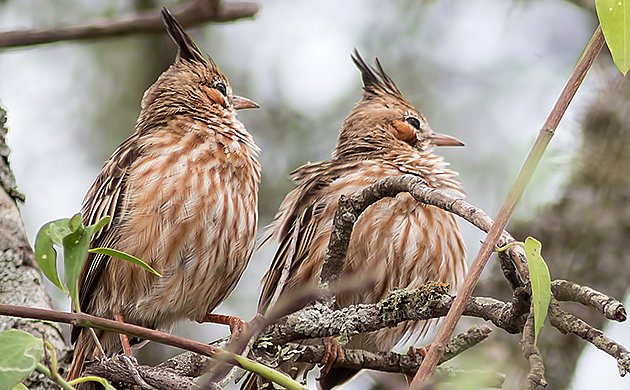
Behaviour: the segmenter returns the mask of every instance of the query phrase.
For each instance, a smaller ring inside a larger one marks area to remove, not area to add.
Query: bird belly
[[[452,293],[456,290],[464,276],[466,268],[464,245],[456,221],[452,215],[436,207],[419,204],[409,194],[405,193],[392,198],[383,199],[370,207],[362,214],[355,225],[348,250],[347,261],[344,274],[350,276],[356,274],[374,275],[375,285],[362,293],[348,294],[339,297],[339,304],[343,306],[360,303],[375,303],[386,297],[392,290],[400,288],[417,288],[428,282],[433,281],[450,284]],[[397,327],[384,329],[369,337],[359,337],[359,339],[371,339],[377,350],[388,351],[404,338],[405,334],[421,337],[430,329],[431,321],[413,321],[399,324]]]
[[[365,210],[354,225],[342,278],[358,276],[363,280],[370,276],[375,284],[360,292],[350,292],[337,297],[337,304],[341,307],[357,304],[377,303],[388,295],[392,290],[402,288],[416,288],[430,281],[449,283],[453,292],[457,288],[465,273],[466,267],[464,246],[456,221],[452,215],[440,209],[420,204],[405,192],[393,198],[382,199]],[[297,289],[306,283],[317,284],[332,228],[332,221],[339,194],[332,194],[327,208],[323,211],[317,235],[313,240],[309,254],[294,276],[288,281],[285,292]],[[408,331],[424,334],[427,329],[426,321],[401,323],[398,327],[382,330],[373,335],[359,335],[354,342],[361,345],[367,342],[373,344],[372,350],[388,351],[403,338]]]
[[[110,261],[108,275],[119,275],[109,282],[115,306],[120,307],[128,322],[156,328],[167,328],[177,321],[186,318],[199,321],[223,301],[236,285],[246,267],[254,247],[257,218],[257,182],[253,176],[248,178],[236,174],[228,167],[216,164],[199,165],[192,161],[183,159],[167,173],[158,175],[148,170],[139,170],[138,188],[132,189],[126,222],[121,229],[121,239],[117,249],[130,253],[147,262],[163,276],[157,277],[134,265],[117,260]]]

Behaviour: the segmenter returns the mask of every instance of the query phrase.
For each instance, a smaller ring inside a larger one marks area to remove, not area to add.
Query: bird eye
[[[227,96],[227,88],[225,84],[221,82],[216,82],[213,87],[219,91],[222,95]]]
[[[409,116],[405,118],[405,121],[414,128],[418,130],[420,129],[420,122],[418,118],[411,116]]]

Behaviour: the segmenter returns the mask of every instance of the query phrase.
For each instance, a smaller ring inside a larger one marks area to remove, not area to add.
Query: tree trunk
[[[42,275],[35,261],[34,255],[28,240],[17,205],[17,201],[23,201],[25,197],[17,191],[15,180],[8,161],[9,148],[6,143],[6,112],[0,106],[0,187],[0,253],[0,302],[17,305],[44,308],[52,308],[51,300],[44,288]],[[61,329],[58,324],[34,320],[0,316],[0,331],[11,329],[20,329],[28,332],[38,337],[43,337],[53,345],[59,357],[63,356],[67,349],[67,345],[62,335]],[[53,385],[42,375],[35,371],[25,383],[30,389],[49,389]]]

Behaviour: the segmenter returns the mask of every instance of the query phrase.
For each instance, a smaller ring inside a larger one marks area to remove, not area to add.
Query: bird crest
[[[375,60],[375,67],[368,65],[360,55],[357,49],[355,48],[351,57],[353,61],[361,73],[362,77],[364,94],[364,98],[368,99],[372,97],[385,95],[388,94],[403,98],[402,94],[395,84],[393,80],[386,74],[377,57]]]
[[[178,47],[178,52],[177,57],[179,60],[183,60],[191,62],[198,62],[202,64],[215,66],[212,59],[206,59],[201,51],[189,35],[184,30],[180,24],[165,7],[160,11],[167,30],[168,34]]]

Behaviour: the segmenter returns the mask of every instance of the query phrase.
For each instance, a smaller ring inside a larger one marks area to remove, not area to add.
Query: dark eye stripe
[[[404,120],[413,127],[418,130],[420,129],[420,122],[418,118],[411,116],[408,117]]]

